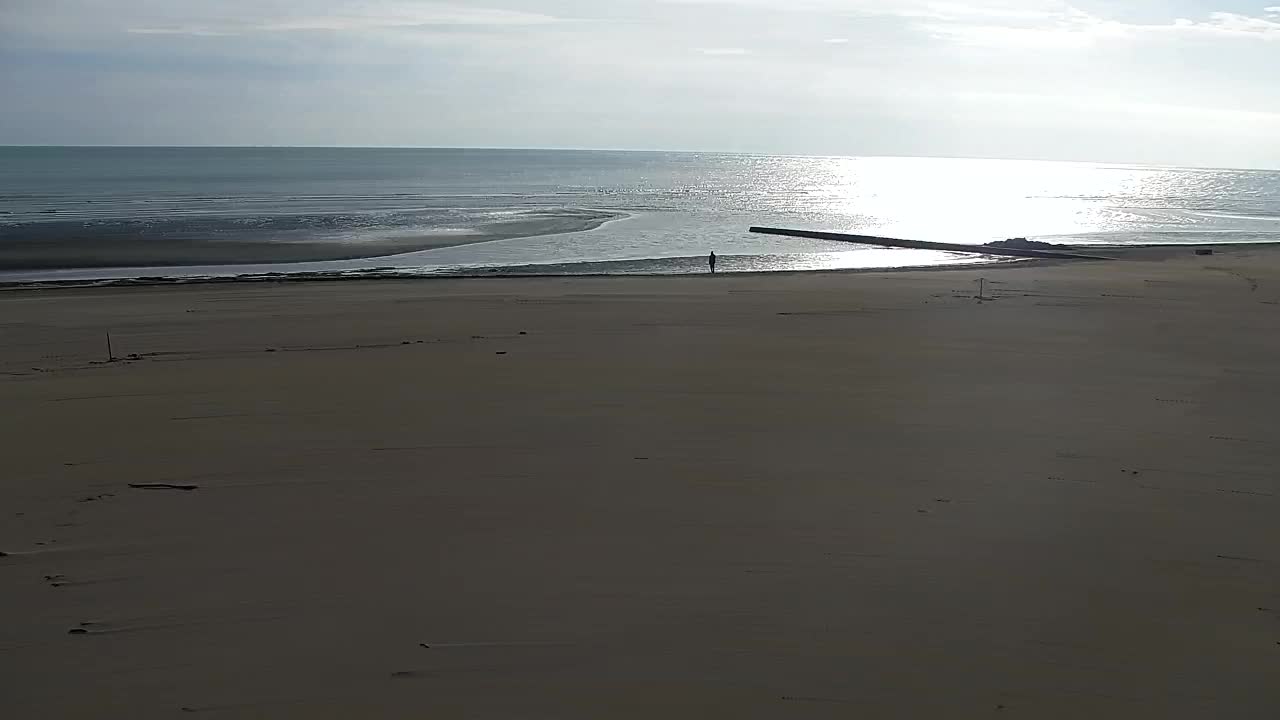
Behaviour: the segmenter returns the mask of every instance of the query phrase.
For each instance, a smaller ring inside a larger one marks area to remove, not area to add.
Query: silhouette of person
[[[708,259],[709,268],[711,273],[715,275],[716,269],[717,257],[713,250]]]

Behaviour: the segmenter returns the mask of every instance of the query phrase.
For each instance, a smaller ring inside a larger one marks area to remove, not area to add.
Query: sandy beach
[[[1189,251],[1107,262],[899,273],[235,284],[0,292],[0,430],[5,455],[0,491],[0,715],[6,718],[657,718],[1015,717],[1028,718],[1272,718],[1280,714],[1280,447],[1275,407],[1280,385],[1280,250],[1256,247],[1197,257]]]

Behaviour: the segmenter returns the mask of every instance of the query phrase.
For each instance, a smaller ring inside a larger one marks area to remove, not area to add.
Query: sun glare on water
[[[821,209],[835,216],[849,218],[849,225],[861,232],[908,239],[977,244],[1008,237],[1070,235],[1118,228],[1123,211],[1100,203],[1101,199],[1159,194],[1160,172],[1153,169],[1058,163],[887,158],[831,159],[815,167],[811,190],[820,200]]]

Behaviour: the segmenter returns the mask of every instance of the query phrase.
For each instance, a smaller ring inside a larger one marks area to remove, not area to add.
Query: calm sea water
[[[0,148],[0,279],[235,274],[254,272],[357,272],[382,267],[405,273],[445,273],[499,268],[528,272],[676,273],[701,271],[706,253],[715,249],[727,271],[887,267],[973,261],[942,252],[873,249],[841,244],[749,235],[750,225],[773,225],[972,244],[1018,236],[1063,243],[1174,243],[1280,241],[1280,172],[1183,169],[1042,162],[931,159],[779,157],[717,154],[413,149],[168,148]],[[345,260],[281,264],[292,257],[344,257]],[[166,269],[100,267],[136,263],[140,257]],[[399,254],[368,259],[356,256],[386,253],[392,247]]]

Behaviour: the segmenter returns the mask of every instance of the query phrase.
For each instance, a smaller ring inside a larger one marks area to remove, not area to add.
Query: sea
[[[292,274],[342,277],[464,275],[680,274],[705,272],[708,253],[716,252],[721,273],[913,267],[995,261],[991,258],[938,251],[895,249],[750,234],[756,224],[971,245],[1015,237],[1077,245],[1280,242],[1280,172],[1029,161],[867,157],[802,157],[734,154],[598,151],[358,148],[0,147],[0,283],[75,280],[246,278]]]

